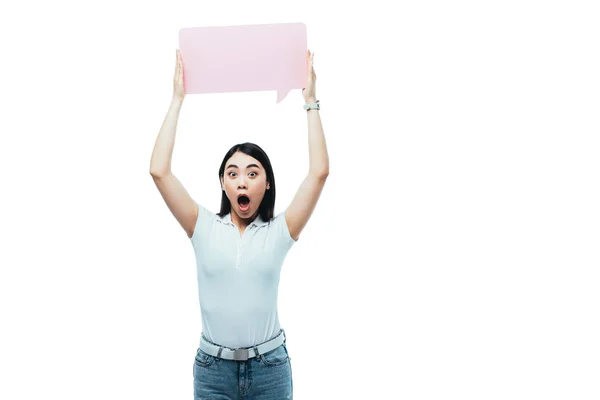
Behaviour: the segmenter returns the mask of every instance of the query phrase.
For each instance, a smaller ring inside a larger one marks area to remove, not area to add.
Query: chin
[[[257,210],[250,210],[246,213],[241,213],[237,208],[233,211],[238,215],[239,218],[243,219],[247,219],[251,217],[256,213],[257,213]]]

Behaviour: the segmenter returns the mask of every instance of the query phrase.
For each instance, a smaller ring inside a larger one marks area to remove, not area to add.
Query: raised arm
[[[322,191],[329,173],[329,159],[322,125],[320,117],[319,110],[313,109],[307,111],[309,155],[309,170],[307,176],[301,184],[294,198],[285,213],[286,221],[291,236],[294,240],[298,240],[300,233],[303,229],[310,218]],[[315,88],[316,76],[313,66],[313,60],[314,54],[307,52],[308,75],[306,88],[303,89],[303,95],[304,99],[307,104],[316,103],[316,92]]]
[[[178,49],[177,51],[173,98],[156,140],[151,159],[150,168],[150,173],[160,193],[171,212],[190,238],[192,237],[198,214],[198,206],[180,182],[173,174],[171,170],[171,161],[175,140],[177,124],[180,111],[185,95],[183,84],[183,63]]]

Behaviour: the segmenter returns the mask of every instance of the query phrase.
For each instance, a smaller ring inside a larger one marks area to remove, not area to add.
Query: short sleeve
[[[273,220],[275,231],[278,239],[277,242],[282,244],[285,249],[291,248],[297,241],[292,238],[286,220],[285,216],[285,212],[282,212],[276,216]]]
[[[202,235],[204,231],[204,227],[209,226],[210,222],[211,222],[214,215],[207,209],[200,204],[196,203],[198,207],[198,214],[193,234],[190,240],[193,242],[197,241]]]

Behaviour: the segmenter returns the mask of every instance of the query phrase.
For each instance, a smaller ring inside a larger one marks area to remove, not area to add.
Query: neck
[[[256,218],[258,214],[258,209],[252,217],[246,218],[240,218],[238,214],[232,209],[230,211],[231,221],[239,228],[246,227]]]

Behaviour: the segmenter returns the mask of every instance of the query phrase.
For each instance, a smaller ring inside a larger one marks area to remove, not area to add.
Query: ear
[[[270,184],[271,183],[267,182],[266,189],[269,190],[270,188]]]

